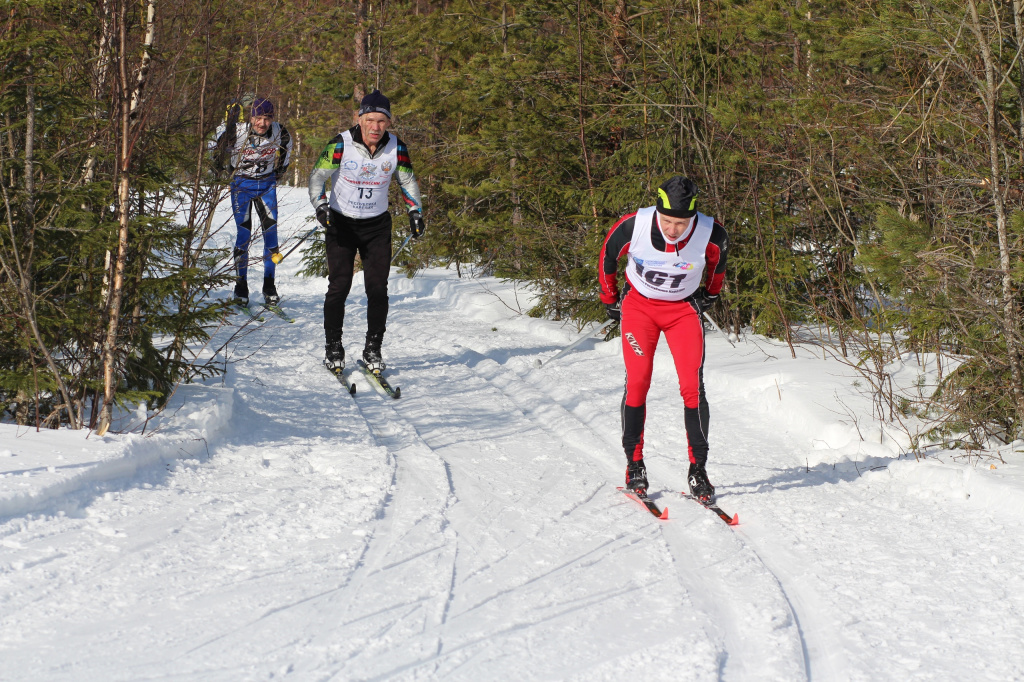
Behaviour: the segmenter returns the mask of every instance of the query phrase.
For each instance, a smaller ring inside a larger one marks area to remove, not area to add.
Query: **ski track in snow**
[[[235,390],[235,407],[227,433],[179,460],[70,494],[45,511],[0,521],[0,680],[620,680],[626,673],[648,680],[841,680],[1024,679],[1018,632],[1024,624],[1022,521],[969,511],[946,500],[906,493],[883,468],[875,471],[845,459],[805,466],[806,434],[786,421],[790,383],[775,382],[779,405],[759,399],[768,369],[750,379],[723,364],[757,352],[747,343],[734,351],[711,336],[705,377],[712,411],[710,465],[723,508],[741,517],[735,529],[679,494],[685,487],[685,437],[675,376],[665,346],[656,355],[645,442],[653,496],[671,515],[661,523],[615,489],[623,477],[618,411],[623,373],[617,344],[594,341],[540,370],[531,364],[572,337],[553,325],[515,315],[508,287],[491,297],[482,283],[431,270],[411,280],[393,274],[385,356],[402,399],[383,398],[356,370],[354,399],[321,367],[323,281],[298,279],[298,258],[279,265],[279,290],[295,325],[269,315],[234,345],[225,384]],[[346,348],[353,371],[365,327],[365,300],[358,275],[346,312]],[[281,192],[281,234],[304,232],[308,206],[302,189]]]
[[[670,515],[677,523],[662,525],[660,529],[677,568],[680,585],[691,585],[691,594],[711,621],[726,631],[716,634],[723,651],[718,663],[722,673],[734,666],[742,675],[794,680],[806,677],[805,660],[795,661],[797,651],[803,659],[803,643],[798,629],[778,636],[779,623],[786,623],[792,617],[790,601],[779,590],[773,575],[764,575],[757,556],[736,539],[732,532],[690,501],[661,496],[662,505],[672,505]],[[520,378],[480,353],[463,347],[453,340],[442,340],[434,336],[436,348],[449,347],[460,353],[451,363],[471,367],[553,437],[596,459],[612,480],[621,473],[613,463],[622,460],[616,440],[610,433],[602,437],[542,391],[544,374],[538,374],[532,385],[526,384]],[[709,566],[731,574],[731,589],[723,590],[723,583],[701,579]],[[705,553],[701,558],[693,557],[692,548],[699,543]],[[764,583],[753,594],[749,588],[758,582]],[[620,494],[609,486],[612,496]],[[743,600],[744,609],[735,608]],[[784,641],[796,637],[797,642]]]
[[[488,383],[479,381],[466,367],[448,356],[425,356],[421,373],[427,375],[432,364],[448,383],[447,390],[439,391],[447,400],[458,401],[461,392],[473,398],[471,403],[456,404],[456,408],[442,411],[448,419],[442,424],[431,423],[439,399],[416,386],[406,387],[401,412],[429,417],[410,419],[423,434],[423,445],[435,447],[444,460],[449,482],[448,491],[459,503],[451,505],[452,527],[462,529],[456,533],[456,547],[462,537],[470,552],[461,563],[452,567],[446,610],[451,616],[452,625],[438,646],[433,659],[389,671],[389,675],[407,672],[454,679],[475,678],[481,673],[477,660],[487,656],[488,665],[482,670],[493,675],[493,661],[487,650],[506,648],[494,644],[502,639],[521,637],[524,630],[537,629],[545,623],[527,615],[508,621],[490,615],[495,609],[508,610],[508,603],[523,600],[521,595],[539,588],[545,601],[552,599],[551,587],[582,571],[590,571],[626,548],[634,551],[637,541],[620,532],[594,546],[590,538],[581,554],[560,563],[537,561],[543,567],[509,585],[507,577],[500,577],[509,561],[519,562],[502,542],[496,545],[494,535],[499,532],[488,515],[513,513],[523,516],[543,511],[542,501],[555,503],[547,515],[539,534],[555,534],[555,540],[564,538],[561,521],[587,509],[602,486],[585,485],[574,499],[565,494],[572,481],[547,477],[533,490],[517,490],[516,495],[536,496],[536,500],[521,500],[513,507],[496,510],[493,498],[494,486],[510,481],[509,475],[493,476],[491,482],[472,472],[473,467],[466,467],[465,445],[452,438],[450,418],[459,414],[470,420],[481,418],[473,414],[473,406],[487,405],[485,422],[494,421],[491,410],[501,410],[502,422],[521,421],[527,425],[512,429],[518,440],[536,430],[523,416],[508,412],[508,401]],[[577,618],[580,611],[608,599],[617,599],[636,590],[636,585],[600,585],[596,593],[575,596],[555,608],[549,619],[555,622]],[[490,627],[483,630],[459,628],[459,623],[483,613]],[[466,584],[501,582],[501,584],[467,598]],[[527,538],[523,544],[550,545],[548,538]],[[499,456],[509,469],[521,466],[511,457]],[[507,446],[490,443],[485,446],[502,453]],[[497,557],[480,562],[481,557],[497,550]],[[392,327],[400,330],[402,323],[397,314]],[[477,465],[477,452],[471,453],[469,464]],[[400,406],[389,404],[389,413],[397,412]],[[549,457],[541,455],[533,460],[545,462]],[[569,671],[580,667],[579,663],[565,667]],[[548,449],[552,441],[543,439]],[[484,528],[476,527],[482,520]]]

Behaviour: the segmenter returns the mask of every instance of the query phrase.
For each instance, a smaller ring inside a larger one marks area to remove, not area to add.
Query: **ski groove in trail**
[[[445,464],[417,433],[415,428],[396,411],[390,401],[383,402],[372,390],[356,397],[356,405],[376,443],[385,449],[395,462],[395,472],[384,514],[386,521],[377,531],[383,536],[372,540],[341,615],[340,633],[350,634],[338,652],[339,644],[327,644],[332,659],[339,655],[346,663],[333,677],[345,678],[353,667],[363,675],[385,678],[403,669],[420,665],[424,658],[437,655],[443,646],[443,631],[452,596],[458,545],[457,533],[447,521],[447,510],[455,502],[455,493]],[[427,638],[434,640],[430,649],[410,645],[404,635],[393,648],[383,645],[383,633],[401,632],[405,635],[415,631],[430,633]],[[364,632],[368,622],[377,623],[378,636],[366,639]],[[409,607],[396,618],[389,615],[405,607]],[[366,656],[359,642],[373,655]]]
[[[444,532],[451,533],[451,563],[428,572],[446,597],[436,620],[424,621],[420,632],[403,643],[416,653],[380,666],[382,648],[367,653],[364,663],[354,659],[343,671],[361,670],[360,679],[420,678],[473,679],[496,672],[499,659],[517,665],[527,655],[544,666],[523,673],[524,679],[562,677],[600,661],[671,642],[687,642],[689,648],[705,649],[711,646],[691,622],[687,598],[663,572],[672,565],[661,556],[648,557],[643,544],[661,541],[647,529],[592,532],[594,528],[616,528],[620,519],[636,520],[621,508],[609,508],[596,493],[607,484],[586,457],[572,452],[575,461],[565,465],[585,467],[582,477],[564,478],[560,452],[556,469],[548,468],[554,444],[493,387],[468,368],[441,361],[429,350],[423,359],[402,361],[397,378],[407,383],[429,379],[400,403],[387,402],[385,410],[357,399],[380,444],[395,452],[401,473],[401,442],[386,440],[411,431],[441,460],[447,480],[437,484],[459,493],[446,510]],[[663,612],[666,597],[673,607],[659,619],[646,619],[612,646],[585,643],[571,656],[538,655],[538,646],[557,649],[566,629],[586,631],[620,622],[624,614]],[[481,439],[478,424],[508,424],[507,434],[490,427],[488,435]],[[539,478],[523,477],[523,468],[540,472]],[[637,570],[652,577],[637,582]]]
[[[750,525],[732,529],[772,577],[791,614],[799,645],[792,653],[792,659],[802,660],[802,675],[809,679],[829,681],[849,679],[850,664],[844,652],[854,646],[841,632],[842,624],[832,615],[837,607],[824,596],[835,590],[835,586],[828,586],[812,574],[788,570],[786,566],[805,566],[810,558],[781,550],[774,539],[791,521],[782,514],[772,514],[773,518],[781,527],[768,529],[755,520]],[[504,380],[539,387],[544,384],[524,366],[518,375],[509,368],[530,358],[500,349],[493,352],[493,357],[468,349],[463,339],[473,336],[472,329],[458,337],[459,341],[443,339],[436,335],[431,336],[451,357],[476,369],[490,362],[506,371]],[[556,374],[548,378],[553,383],[543,386],[544,397],[529,396],[518,401],[524,413],[544,412],[542,400],[546,399],[561,406],[549,393],[555,392],[572,397],[573,393],[559,385]],[[793,445],[772,433],[778,443],[765,448],[781,452],[791,449]],[[582,425],[589,426],[577,408],[564,408],[573,413]],[[747,408],[745,404],[733,406],[722,405],[721,409],[741,412]],[[736,500],[745,499],[741,497],[731,497],[729,512],[739,513]],[[556,424],[550,431],[564,438],[565,429]],[[684,479],[674,483],[669,478],[670,487],[678,490],[685,486]],[[448,287],[450,283],[441,281],[438,287]],[[619,443],[608,443],[617,452]],[[660,459],[656,451],[649,461]],[[848,496],[852,491],[846,486],[843,491]],[[549,415],[544,415],[548,423],[553,423]],[[488,365],[492,374],[495,368]],[[437,324],[436,329],[446,328]],[[679,400],[676,394],[671,400]]]
[[[680,585],[708,616],[709,624],[726,653],[725,665],[729,672],[749,676],[766,675],[766,670],[775,669],[768,677],[791,679],[811,679],[804,635],[795,610],[782,584],[751,544],[734,537],[735,530],[724,526],[705,509],[679,504],[673,521],[658,526],[676,566]],[[535,385],[546,380],[543,376],[530,382],[486,356],[458,343],[419,329],[418,336],[429,336],[431,348],[443,352],[451,364],[466,366],[517,407],[520,412],[558,441],[600,462],[609,476],[621,477],[610,462],[619,445],[598,435],[587,425]],[[713,580],[703,574],[712,568],[719,575]],[[702,550],[705,561],[693,560]],[[721,580],[722,574],[729,574],[732,580]],[[726,582],[733,587],[723,589]]]

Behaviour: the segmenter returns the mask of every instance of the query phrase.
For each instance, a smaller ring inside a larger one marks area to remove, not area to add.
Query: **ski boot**
[[[703,463],[691,463],[688,475],[688,485],[691,496],[705,506],[714,504],[716,498],[715,489],[709,480]]]
[[[278,305],[280,298],[276,289],[275,282],[273,277],[264,277],[262,292],[265,298],[265,305]]]
[[[235,303],[241,307],[248,307],[249,292],[247,282],[245,279],[237,279],[234,289],[234,295]]]
[[[646,468],[643,459],[629,462],[626,471],[625,488],[639,495],[644,496],[647,492],[648,482]]]
[[[341,373],[345,367],[345,355],[342,340],[342,334],[339,330],[338,332],[328,332],[325,347],[325,357],[324,364],[327,369],[335,373]]]
[[[382,373],[387,365],[382,361],[381,348],[384,333],[372,335],[372,337],[368,332],[362,356],[363,361],[371,372],[378,373]]]

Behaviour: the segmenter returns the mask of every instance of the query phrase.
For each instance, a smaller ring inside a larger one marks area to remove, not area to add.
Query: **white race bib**
[[[356,148],[350,132],[345,130],[342,134],[344,147],[339,167],[333,177],[333,183],[329,203],[332,208],[344,215],[353,218],[367,218],[379,216],[388,210],[388,191],[392,176],[397,168],[397,154],[398,142],[395,136],[391,135],[382,153],[372,159],[365,158]]]
[[[672,250],[668,252],[657,250],[652,243],[651,234],[656,207],[648,207],[636,211],[633,234],[628,253],[629,262],[626,267],[626,276],[632,287],[645,297],[658,300],[680,301],[693,294],[702,283],[706,262],[706,249],[711,237],[714,219],[698,212],[695,228],[686,245],[678,251]]]

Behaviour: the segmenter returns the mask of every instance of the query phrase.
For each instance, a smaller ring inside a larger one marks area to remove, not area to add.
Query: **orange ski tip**
[[[728,525],[733,526],[739,525],[738,514],[734,514],[731,519],[728,523]]]
[[[658,516],[659,520],[668,520],[669,516],[668,515],[668,509],[667,507],[663,509],[661,516]]]

